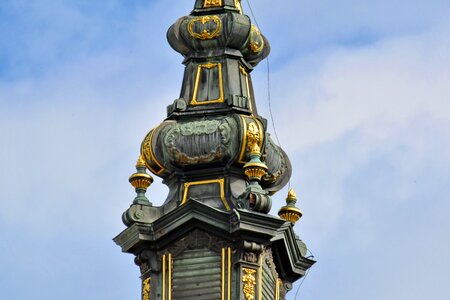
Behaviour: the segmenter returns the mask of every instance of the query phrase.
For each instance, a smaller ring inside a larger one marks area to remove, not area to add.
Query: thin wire
[[[282,148],[282,144],[281,143],[276,129],[275,120],[273,113],[271,100],[270,79],[270,64],[269,57],[266,58],[267,72],[267,95],[269,112],[272,125],[274,133],[277,143],[280,148]],[[258,28],[261,29],[261,28],[258,23],[249,0],[247,0],[247,3],[251,13],[253,19]],[[288,186],[288,190],[290,190],[291,186],[291,181],[289,178]]]
[[[294,299],[295,300],[297,299],[299,291],[301,287],[309,273],[309,270],[311,269],[308,269],[305,274],[305,275],[302,279],[302,280],[299,285],[296,292]]]

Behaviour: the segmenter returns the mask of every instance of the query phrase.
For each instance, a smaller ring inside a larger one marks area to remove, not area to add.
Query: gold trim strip
[[[225,300],[225,248],[222,248],[222,256],[221,254],[222,262],[222,268],[221,287],[221,299],[224,300]]]
[[[231,249],[232,248],[228,247],[228,300],[231,300]]]
[[[262,254],[261,252],[259,261],[258,276],[258,280],[257,278],[258,286],[258,299],[260,299],[262,300],[262,270],[263,256],[263,252]]]
[[[169,253],[168,256],[168,300],[171,300],[172,292],[172,260],[171,253]]]
[[[276,280],[275,295],[275,300],[280,300],[280,289],[281,283],[282,285],[281,279],[277,278]]]
[[[220,194],[221,200],[227,210],[231,210],[231,209],[225,197],[225,188],[224,186],[225,182],[225,178],[220,178],[222,179],[208,180],[192,182],[185,182],[184,185],[184,190],[181,205],[185,204],[187,200],[188,191],[191,186],[209,184],[214,183],[218,183],[220,186]]]
[[[206,64],[201,64],[197,66],[197,72],[194,87],[193,96],[190,105],[202,105],[219,103],[223,103],[224,101],[223,75],[222,72],[222,64],[220,63],[208,63]],[[218,99],[209,100],[200,102],[197,101],[198,91],[200,81],[201,71],[204,68],[210,69],[214,68],[216,67],[218,68],[219,76],[219,91],[220,95]]]
[[[247,124],[245,119],[244,116],[240,115],[239,115],[242,120],[243,124],[243,132],[242,145],[240,154],[239,159],[239,163],[245,163],[243,164],[247,163],[243,161],[244,155],[245,155],[245,151],[247,147]]]
[[[155,174],[158,175],[165,171],[165,169],[163,165],[157,160],[153,152],[153,136],[156,130],[160,127],[162,123],[161,123],[151,131],[151,133],[149,141],[150,146],[149,148],[150,160],[157,164],[160,168],[160,170],[158,171],[154,170],[153,166],[152,168],[145,160],[146,167]],[[143,148],[142,146],[141,153],[143,153]]]
[[[162,260],[162,300],[165,300],[166,298],[166,273],[166,255],[163,255]]]

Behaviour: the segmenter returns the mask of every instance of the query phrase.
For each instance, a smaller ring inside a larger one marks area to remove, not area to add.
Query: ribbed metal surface
[[[271,300],[275,299],[276,279],[274,278],[272,273],[266,263],[263,264],[262,281],[262,299],[267,300]]]
[[[207,250],[187,250],[179,257],[173,259],[173,293],[172,299],[195,300],[216,300],[221,299],[221,258],[220,254]]]

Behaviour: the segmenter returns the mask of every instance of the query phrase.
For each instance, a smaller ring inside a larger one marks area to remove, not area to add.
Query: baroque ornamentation
[[[144,139],[142,143],[141,150],[142,155],[146,164],[146,165],[150,171],[157,175],[161,174],[165,169],[164,168],[161,163],[159,163],[155,156],[153,152],[153,136],[157,128],[156,128],[152,130],[151,130]]]
[[[252,153],[260,153],[260,149],[259,145],[261,137],[260,133],[259,128],[255,122],[251,122],[248,126],[247,135],[247,140],[248,150]]]
[[[250,49],[253,53],[257,53],[261,52],[264,47],[264,40],[258,28],[254,25],[252,25],[250,33],[250,41],[249,45]]]
[[[244,260],[251,263],[257,263],[258,261],[258,257],[255,253],[251,252],[245,252],[244,255]]]
[[[182,166],[206,163],[208,163],[222,159],[226,155],[227,146],[230,140],[231,134],[231,129],[228,123],[214,120],[197,121],[181,124],[177,124],[173,125],[166,135],[164,142],[177,164]]]
[[[208,249],[212,251],[217,253],[221,253],[222,249],[230,246],[228,242],[217,237],[209,234],[199,229],[195,229],[179,240],[175,243],[167,250],[171,253],[173,257],[176,257],[183,253],[187,249],[191,250],[196,249]]]
[[[242,277],[244,295],[246,300],[254,300],[255,298],[256,273],[257,271],[253,269],[246,268],[242,268],[243,272],[244,273]]]
[[[222,6],[222,0],[205,0],[204,3],[203,7],[205,8],[212,7],[218,7]]]
[[[150,300],[150,290],[151,286],[150,285],[151,278],[149,277],[144,280],[143,279],[142,292],[142,299],[145,300]]]
[[[267,248],[264,253],[264,258],[265,262],[271,271],[273,278],[279,278],[278,271],[277,273],[276,268],[273,257],[272,250],[271,248]]]
[[[194,38],[202,40],[209,40],[218,37],[220,33],[222,26],[221,19],[217,16],[203,16],[197,17],[192,19],[187,25],[189,34]],[[213,29],[210,28],[209,24],[213,24]]]

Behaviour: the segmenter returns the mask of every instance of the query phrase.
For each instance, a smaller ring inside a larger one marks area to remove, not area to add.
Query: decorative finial
[[[246,133],[247,137],[247,149],[250,153],[250,160],[243,166],[244,172],[248,179],[249,184],[246,188],[246,191],[239,197],[246,200],[245,207],[249,208],[255,211],[263,213],[267,213],[270,211],[272,203],[271,198],[268,192],[263,190],[260,184],[261,179],[267,172],[268,168],[266,164],[261,161],[261,146],[260,148],[262,134],[258,125],[254,121],[248,125],[248,129]]]
[[[153,182],[153,177],[146,172],[146,168],[144,159],[141,154],[137,160],[136,167],[137,172],[130,176],[129,181],[136,191],[137,195],[133,202],[135,204],[149,205],[151,206],[152,204],[145,195],[147,189]]]
[[[136,167],[145,167],[145,161],[142,155],[139,155],[139,157],[136,163]]]
[[[254,121],[248,125],[247,136],[247,146],[250,153],[250,161],[245,164],[243,168],[245,174],[248,178],[250,182],[255,181],[260,181],[261,179],[266,173],[268,169],[267,165],[261,161],[261,150],[259,145],[261,140],[261,135],[260,130],[258,126]]]
[[[297,196],[293,188],[292,188],[290,189],[289,189],[287,197],[287,199],[289,199],[293,201],[294,201],[294,204],[297,200]]]
[[[297,196],[294,190],[291,188],[288,193],[286,200],[286,206],[284,206],[279,210],[278,215],[283,219],[287,221],[291,222],[295,224],[302,216],[303,214],[300,209],[295,206],[295,204],[297,201]]]

